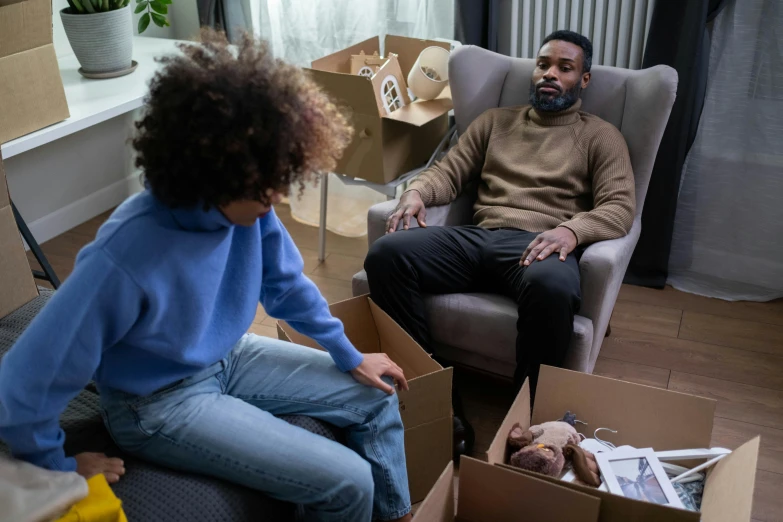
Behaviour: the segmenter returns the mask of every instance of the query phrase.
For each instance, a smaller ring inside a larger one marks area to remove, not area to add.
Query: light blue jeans
[[[191,377],[144,397],[100,387],[101,401],[105,423],[117,445],[127,452],[171,468],[210,475],[258,490],[278,499],[299,504],[307,521],[364,521],[397,519],[411,511],[404,448],[404,432],[396,396],[358,383],[351,376],[338,370],[327,353],[289,343],[246,334],[225,359]],[[310,416],[346,429],[347,447],[274,417],[291,414]]]

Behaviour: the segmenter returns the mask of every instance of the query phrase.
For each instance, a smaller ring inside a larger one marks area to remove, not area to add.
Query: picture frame
[[[665,471],[652,448],[617,450],[610,452],[600,453],[595,455],[600,472],[609,492],[632,499],[660,504],[683,509],[684,507],[678,496]]]

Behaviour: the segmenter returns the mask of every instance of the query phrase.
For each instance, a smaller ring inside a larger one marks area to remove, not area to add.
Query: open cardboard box
[[[2,155],[0,152],[0,319],[38,296],[37,288],[30,268],[12,210],[2,160]]]
[[[534,477],[516,472],[463,456],[460,465],[456,513],[454,498],[454,463],[449,463],[439,479],[416,513],[414,520],[430,522],[594,522],[598,520],[601,499],[567,488],[554,485]]]
[[[438,364],[388,315],[365,295],[330,305],[331,314],[342,321],[347,336],[361,353],[385,353],[404,371],[410,390],[398,392],[401,416],[405,429],[405,445],[410,494],[413,503],[422,501],[438,478],[444,467],[452,458],[452,425],[451,398],[452,368],[445,369]],[[279,321],[277,325],[279,339],[314,348],[321,349],[313,340],[297,332],[285,322]]]
[[[52,0],[0,0],[0,144],[68,118],[69,113],[53,43],[52,22]]]
[[[381,52],[379,36],[367,40],[312,62],[309,72],[313,78],[345,112],[354,128],[354,136],[336,167],[335,172],[381,184],[387,183],[407,172],[425,164],[448,130],[448,113],[453,107],[448,87],[438,98],[427,101],[415,101],[389,114],[381,107],[384,75],[378,74],[373,78],[351,74],[351,57],[362,52],[366,55]],[[389,35],[384,39],[384,52],[397,54],[403,83],[422,50],[431,46],[450,48],[448,43]],[[404,91],[401,96],[408,97]]]
[[[747,442],[715,465],[707,476],[700,513],[635,500],[507,466],[506,438],[514,423],[518,422],[525,428],[548,421],[561,419],[568,410],[589,425],[577,425],[577,429],[587,437],[593,437],[594,430],[601,427],[617,430],[617,434],[602,432],[602,437],[617,446],[630,445],[640,449],[650,447],[658,451],[680,449],[709,448],[716,402],[710,399],[547,366],[541,366],[535,404],[531,419],[529,388],[526,381],[487,452],[488,462],[517,473],[541,479],[553,487],[566,488],[601,499],[599,522],[623,522],[632,520],[639,522],[737,522],[750,520],[759,444],[758,437]],[[541,502],[549,502],[547,495],[541,495]]]

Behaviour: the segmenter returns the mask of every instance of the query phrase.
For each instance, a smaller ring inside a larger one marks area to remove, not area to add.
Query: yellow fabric
[[[57,520],[57,522],[127,522],[127,518],[122,509],[120,500],[114,494],[102,473],[87,480],[89,490],[88,496],[75,504],[71,508],[66,514]]]

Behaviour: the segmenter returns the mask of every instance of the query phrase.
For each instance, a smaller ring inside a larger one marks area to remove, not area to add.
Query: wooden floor
[[[762,435],[753,516],[758,521],[783,521],[783,301],[768,303],[728,302],[681,293],[670,288],[660,291],[624,285],[616,306],[612,322],[612,335],[605,340],[595,370],[596,374],[713,398],[718,401],[712,444],[733,448],[758,434]],[[350,279],[361,268],[367,248],[366,238],[350,239],[328,233],[326,261],[320,265],[317,260],[318,229],[293,221],[287,206],[281,205],[276,210],[298,245],[305,261],[305,272],[318,286],[328,301],[333,302],[351,297]],[[463,396],[467,415],[477,431],[476,457],[481,458],[512,401],[513,393],[508,383],[465,371],[457,371],[457,382]],[[43,249],[59,276],[64,279],[71,272],[77,251],[92,239],[106,215],[102,215],[44,244]],[[260,334],[275,337],[274,321],[259,310],[251,331]]]

